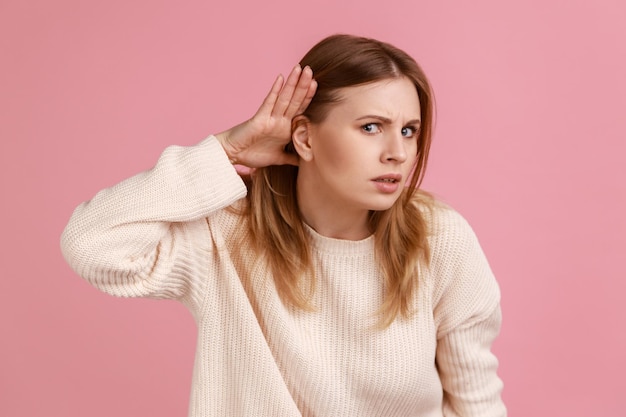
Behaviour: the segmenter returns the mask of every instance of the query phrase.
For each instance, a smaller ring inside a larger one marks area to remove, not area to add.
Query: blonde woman
[[[75,271],[101,290],[116,296],[177,299],[186,305],[197,322],[199,331],[189,416],[505,416],[496,359],[489,349],[500,328],[499,289],[473,232],[461,216],[419,190],[428,155],[433,121],[433,97],[425,74],[409,55],[387,43],[346,35],[334,35],[315,45],[285,80],[279,76],[256,114],[248,121],[190,147],[168,147],[153,168],[106,189],[76,209],[62,237],[62,252]],[[244,176],[233,164],[253,169]]]

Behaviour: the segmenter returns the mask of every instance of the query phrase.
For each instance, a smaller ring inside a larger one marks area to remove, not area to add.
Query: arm
[[[440,279],[435,292],[435,318],[438,327],[436,361],[444,391],[443,413],[447,417],[506,417],[506,409],[501,399],[502,383],[497,374],[498,361],[491,351],[491,345],[499,332],[501,323],[500,292],[484,254],[471,228],[461,216],[451,210],[445,210],[440,226],[439,237],[433,249],[442,255],[433,259]]]
[[[438,340],[437,353],[437,363],[444,390],[444,406],[443,410],[446,417],[468,416],[485,417],[506,417],[506,409],[501,399],[501,393],[503,385],[497,374],[498,361],[491,351],[491,345],[499,331],[501,320],[500,306],[498,306],[488,316],[475,321],[471,321],[455,329]]]
[[[165,150],[155,167],[100,192],[91,200],[80,205],[75,211],[61,238],[62,251],[70,266],[80,275],[105,292],[119,296],[137,296],[180,299],[189,303],[198,302],[193,296],[200,280],[207,276],[206,254],[211,239],[206,218],[245,195],[245,186],[229,162],[234,161],[252,167],[297,162],[297,156],[285,153],[284,148],[290,139],[291,120],[296,113],[304,111],[316,90],[310,69],[302,70],[297,66],[289,76],[284,86],[282,76],[278,77],[270,92],[253,118],[231,129],[209,138],[194,147],[171,147]]]
[[[101,191],[91,200],[77,207],[63,233],[61,240],[62,253],[75,271],[101,290],[116,296],[137,296],[161,298],[183,298],[192,284],[191,280],[201,275],[198,252],[205,250],[209,237],[205,217],[245,196],[246,189],[217,140],[212,136],[193,147],[170,147],[166,149],[153,169],[136,175],[110,188]]]

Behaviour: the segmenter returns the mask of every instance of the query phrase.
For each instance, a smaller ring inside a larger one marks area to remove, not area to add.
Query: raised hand
[[[310,103],[315,93],[317,84],[309,67],[302,68],[298,65],[291,71],[285,83],[282,74],[278,76],[269,93],[256,113],[251,119],[226,131],[216,135],[231,160],[236,163],[252,168],[256,168],[273,165],[298,165],[298,159],[297,155],[285,152],[285,146],[291,141],[291,124],[293,117],[302,113]]]

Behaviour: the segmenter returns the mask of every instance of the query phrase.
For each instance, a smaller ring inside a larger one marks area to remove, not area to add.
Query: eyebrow
[[[392,120],[388,118],[382,116],[376,115],[368,115],[355,119],[358,121],[366,119],[375,119],[379,120],[384,123],[391,124]],[[404,125],[414,125],[421,126],[421,120],[419,119],[414,119],[409,121]]]

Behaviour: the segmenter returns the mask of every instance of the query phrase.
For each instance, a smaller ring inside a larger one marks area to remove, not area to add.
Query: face
[[[300,171],[298,185],[306,190],[305,200],[327,202],[341,210],[364,211],[389,209],[399,197],[415,163],[420,122],[420,105],[415,85],[407,78],[402,77],[339,90],[341,100],[331,108],[323,122],[309,125],[308,130],[309,152],[301,155]]]

